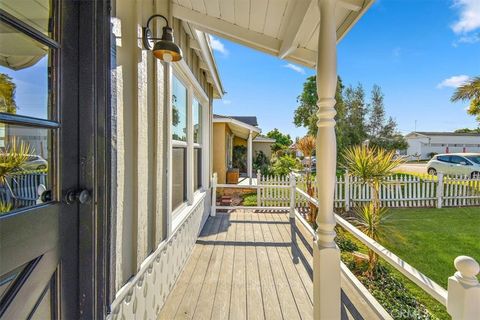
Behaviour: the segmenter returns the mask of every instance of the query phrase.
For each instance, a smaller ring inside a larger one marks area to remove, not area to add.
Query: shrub
[[[282,156],[277,158],[272,167],[272,170],[275,175],[282,176],[290,174],[294,169],[299,169],[301,166],[299,160],[289,155],[284,155]]]

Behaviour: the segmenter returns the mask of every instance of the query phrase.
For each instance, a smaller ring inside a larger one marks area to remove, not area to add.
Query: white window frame
[[[173,75],[187,88],[187,142],[173,140],[171,132],[168,136],[167,149],[169,152],[168,157],[167,182],[168,180],[167,200],[170,204],[168,213],[172,222],[171,230],[175,230],[182,217],[192,210],[198,199],[202,199],[209,183],[208,173],[209,169],[209,154],[210,144],[208,139],[210,132],[209,127],[210,121],[209,100],[208,96],[199,83],[184,60],[171,64],[169,80],[173,91]],[[187,148],[186,165],[186,201],[178,207],[174,209],[172,207],[172,190],[173,186],[172,181],[172,155],[174,146],[185,146],[185,143]],[[194,155],[193,130],[193,96],[201,106],[202,115],[201,134],[201,169],[202,173],[201,188],[195,190],[193,181],[194,167],[193,159]],[[171,117],[172,109],[172,102],[170,96],[169,101],[169,113],[168,125],[172,127]],[[173,92],[170,92],[171,97]]]

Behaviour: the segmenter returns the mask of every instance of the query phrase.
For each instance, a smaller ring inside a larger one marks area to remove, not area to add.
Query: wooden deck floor
[[[237,210],[231,213],[218,213],[216,217],[210,217],[205,226],[182,273],[169,296],[160,314],[161,319],[313,319],[313,299],[311,238],[301,224],[289,219],[286,213],[256,213],[244,210]],[[374,319],[373,314],[365,314],[365,310],[357,310],[349,295],[342,291],[342,319]]]

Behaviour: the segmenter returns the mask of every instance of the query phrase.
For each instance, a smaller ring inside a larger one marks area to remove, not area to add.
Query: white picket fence
[[[445,176],[439,172],[438,176],[426,175],[419,176],[405,175],[397,175],[386,178],[381,185],[380,196],[382,207],[432,207],[475,206],[480,205],[480,178],[473,178],[466,176]],[[358,205],[371,201],[371,188],[358,177],[347,174],[337,177],[335,189],[335,208],[343,208],[347,210]],[[257,188],[258,206],[269,206],[288,207],[290,199],[289,190],[278,186],[290,186],[290,176],[267,176],[257,175]],[[306,192],[306,176],[297,176],[295,185]],[[296,195],[296,207],[308,207],[308,201],[303,197]],[[317,187],[313,184],[315,194]]]
[[[12,204],[14,208],[35,205],[39,196],[37,192],[39,184],[47,185],[47,173],[42,171],[34,171],[32,172],[21,172],[12,174],[7,177],[5,182],[0,187],[0,201]]]

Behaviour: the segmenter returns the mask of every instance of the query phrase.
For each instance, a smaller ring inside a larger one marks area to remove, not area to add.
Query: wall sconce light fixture
[[[162,15],[156,14],[158,15],[152,15],[147,21],[147,25],[143,29],[143,36],[142,38],[144,47],[149,50],[152,50],[154,56],[159,59],[166,62],[174,62],[178,61],[182,59],[182,50],[178,45],[174,43],[173,29],[169,26],[167,18]],[[154,36],[149,26],[150,23],[153,18],[162,18],[166,21],[166,25],[163,29],[161,38],[152,37]]]

